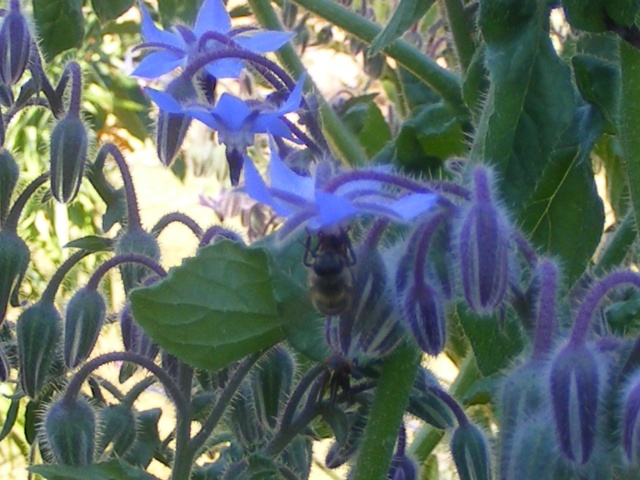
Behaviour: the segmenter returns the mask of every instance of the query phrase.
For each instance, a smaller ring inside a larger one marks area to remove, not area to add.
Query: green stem
[[[595,275],[601,275],[612,269],[619,267],[627,254],[636,237],[636,232],[634,215],[634,211],[630,210],[619,225],[599,257],[594,269]]]
[[[429,425],[427,425],[419,431],[409,449],[410,453],[417,459],[419,464],[426,462],[430,454],[444,436],[444,432]],[[449,395],[453,398],[460,398],[464,396],[478,379],[482,376],[477,366],[473,353],[470,351],[463,363],[456,379],[450,388]]]
[[[384,361],[382,372],[375,393],[369,419],[365,429],[363,441],[356,465],[353,480],[381,480],[386,479],[398,431],[407,405],[410,392],[419,367],[419,361],[420,357],[414,346],[403,343]]]
[[[402,66],[428,85],[453,107],[458,114],[468,116],[468,111],[462,99],[461,80],[457,75],[441,67],[434,61],[424,55],[420,51],[404,42],[397,40],[383,50],[385,54],[394,59]],[[344,8],[329,0],[292,0],[297,4],[330,22],[369,45],[381,30],[381,27]]]
[[[326,101],[312,81],[308,78],[305,90],[309,92],[314,92],[319,103],[320,114],[323,127],[329,144],[334,152],[345,163],[352,166],[364,165],[367,161],[367,155],[358,141]],[[284,30],[282,25],[269,0],[248,0],[256,18],[261,25],[271,30]],[[295,78],[299,78],[306,70],[302,62],[292,46],[288,44],[278,50],[277,55],[281,63]]]
[[[443,0],[444,6],[447,14],[449,27],[452,34],[457,53],[462,73],[466,71],[470,64],[475,51],[475,45],[471,36],[470,25],[464,7],[462,0]]]

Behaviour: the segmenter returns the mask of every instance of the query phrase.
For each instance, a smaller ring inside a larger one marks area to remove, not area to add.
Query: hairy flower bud
[[[544,414],[537,414],[521,421],[508,440],[502,438],[501,442],[509,442],[503,446],[500,457],[501,463],[500,480],[533,480],[557,478],[564,478],[553,475],[558,463],[557,445],[553,433],[548,427],[548,416]]]
[[[156,144],[158,156],[161,162],[166,166],[170,166],[177,156],[179,152],[191,122],[191,117],[187,115],[179,113],[170,113],[160,110],[158,116],[156,134]],[[192,83],[179,77],[167,86],[166,92],[179,102],[190,100],[197,97],[197,93]]]
[[[128,302],[120,313],[120,324],[123,344],[126,351],[137,353],[150,359],[154,359],[159,352],[159,348],[136,322],[132,314],[130,305]]]
[[[402,318],[419,346],[425,353],[436,356],[443,351],[446,341],[446,320],[442,295],[434,288],[424,281],[420,281],[410,287],[401,301],[401,312]]]
[[[415,461],[406,455],[395,455],[392,460],[391,466],[387,475],[387,480],[418,480],[418,468]]]
[[[4,222],[9,210],[12,196],[19,177],[19,168],[11,152],[0,146],[0,222]]]
[[[450,446],[451,451],[456,467],[459,476],[461,480],[491,480],[490,456],[488,444],[486,437],[478,428],[471,424],[467,423],[458,427],[455,431],[452,438]]]
[[[54,198],[61,203],[68,203],[74,200],[78,192],[83,176],[87,160],[88,142],[87,128],[79,117],[72,115],[67,115],[55,125],[51,133],[50,150],[50,163],[51,191]]]
[[[3,20],[0,30],[0,81],[6,85],[11,86],[17,83],[20,79],[28,66],[32,40],[27,20],[20,11],[18,1],[12,1],[10,10]]]
[[[484,167],[477,167],[473,172],[474,189],[474,198],[470,205],[465,209],[461,218],[457,242],[462,284],[465,300],[471,310],[480,315],[486,315],[495,311],[501,306],[507,291],[509,264],[509,244],[510,230],[509,225],[502,211],[492,198],[490,172]]]
[[[423,368],[416,378],[409,399],[408,412],[436,428],[443,430],[456,426],[456,421],[450,407],[438,396],[433,393],[432,388],[440,388],[436,378],[432,373]]]
[[[55,403],[50,407],[45,420],[45,431],[49,446],[57,462],[62,465],[77,467],[83,467],[91,464],[93,460],[95,437],[95,415],[89,404],[81,400],[75,400],[68,402],[62,400]]]
[[[19,304],[18,297],[19,288],[28,267],[30,256],[29,249],[24,241],[16,234],[10,231],[4,230],[0,232],[0,272],[3,272],[0,276],[0,325],[4,319],[9,302],[16,307]]]
[[[106,306],[101,294],[95,290],[84,288],[78,291],[71,299],[66,310],[64,328],[64,357],[65,365],[69,368],[74,368],[87,358],[91,354],[103,325],[106,313]]]
[[[107,449],[109,445],[112,445],[113,450],[118,456],[122,456],[134,443],[136,436],[137,421],[134,412],[130,406],[123,403],[122,404],[110,405],[100,410],[98,417],[99,418],[100,432],[97,443],[97,452],[99,455]]]
[[[622,445],[626,460],[631,464],[636,466],[640,465],[640,375],[636,375],[630,381],[625,394],[624,399],[622,415]]]
[[[252,390],[255,403],[255,411],[262,424],[275,429],[281,409],[290,393],[294,374],[294,362],[292,356],[285,348],[278,346],[268,353],[259,363],[251,379]]]
[[[254,407],[255,403],[252,394],[251,389],[248,385],[243,383],[239,390],[239,394],[235,396],[232,404],[230,410],[229,426],[234,434],[235,438],[239,441],[247,452],[253,452],[263,444],[265,439],[265,427],[259,420]]]
[[[128,230],[118,239],[115,249],[116,255],[129,254],[133,253],[145,256],[155,261],[160,260],[160,249],[156,238],[151,234],[139,228]],[[119,266],[125,290],[126,293],[140,284],[149,273],[149,269],[142,265],[131,263],[125,263]]]
[[[16,325],[21,387],[29,397],[35,398],[45,382],[56,357],[58,342],[61,335],[62,319],[53,304],[46,302],[38,302],[25,310],[18,319]]]
[[[581,464],[587,463],[593,450],[594,446],[598,421],[598,412],[603,382],[603,373],[594,350],[585,345],[576,345],[569,343],[556,356],[552,363],[550,378],[550,389],[554,416],[555,428],[561,451],[567,458]]]

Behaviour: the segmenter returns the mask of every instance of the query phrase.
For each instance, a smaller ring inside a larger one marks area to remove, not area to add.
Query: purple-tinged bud
[[[64,334],[64,357],[65,365],[70,369],[77,366],[91,354],[103,325],[106,313],[106,306],[103,298],[96,290],[84,288],[74,294],[68,305],[65,313]]]
[[[334,469],[344,464],[354,457],[362,442],[364,430],[369,416],[370,406],[368,403],[361,403],[356,411],[352,411],[347,413],[349,421],[349,428],[345,442],[336,442],[330,447],[325,460],[325,463],[328,468]]]
[[[425,422],[441,430],[452,428],[456,425],[456,419],[451,409],[438,395],[434,394],[432,388],[440,388],[437,380],[432,373],[427,370],[423,369],[416,378],[409,399],[408,411]]]
[[[74,200],[79,190],[87,161],[88,141],[87,129],[81,119],[77,116],[70,114],[59,121],[52,130],[50,142],[50,165],[51,191],[54,198],[60,203],[68,203]]]
[[[14,105],[14,99],[13,92],[10,86],[0,82],[0,105],[10,108]]]
[[[120,324],[123,343],[125,350],[139,354],[153,360],[159,352],[159,348],[146,333],[137,323],[133,317],[129,303],[127,303],[120,313]]]
[[[466,423],[459,426],[455,431],[451,440],[450,449],[460,480],[491,480],[490,454],[487,440],[483,432],[470,423]]]
[[[629,464],[637,466],[640,465],[640,375],[636,375],[631,379],[625,393],[624,397],[622,417],[622,445],[626,460]]]
[[[0,146],[0,222],[4,222],[5,219],[9,210],[12,196],[19,177],[19,168],[11,152]]]
[[[131,254],[131,253],[145,256],[155,261],[159,261],[160,257],[160,249],[157,241],[154,236],[140,228],[128,230],[118,239],[115,249],[116,255]],[[149,274],[149,269],[143,265],[135,263],[124,263],[119,266],[125,291],[128,292],[132,289],[140,284]]]
[[[48,443],[56,461],[63,466],[82,467],[90,465],[93,460],[96,428],[95,415],[90,405],[83,400],[73,400],[66,403],[64,399],[53,404],[47,413],[44,426]]]
[[[51,367],[56,357],[58,344],[62,328],[62,320],[56,308],[50,302],[38,302],[22,312],[16,323],[18,354],[20,373],[20,380],[22,388],[29,397],[35,398],[47,379]]]
[[[410,287],[401,302],[401,316],[419,347],[427,354],[437,356],[444,348],[446,341],[446,319],[444,309],[444,301],[441,293],[424,281],[420,281]]]
[[[9,378],[10,370],[10,364],[6,354],[1,343],[0,345],[0,383],[4,382]]]
[[[280,455],[278,458],[278,463],[282,465],[286,465],[289,469],[293,471],[296,476],[295,478],[308,479],[310,475],[311,465],[313,457],[312,452],[312,443],[309,437],[304,435],[297,435],[294,439]]]
[[[28,66],[32,44],[32,40],[28,23],[25,17],[21,14],[18,1],[12,1],[10,11],[4,18],[0,32],[0,80],[6,85],[11,86],[17,83],[20,79]]]
[[[556,433],[558,437],[561,452],[569,459],[581,464],[587,463],[593,450],[595,441],[598,421],[598,411],[601,393],[605,380],[597,355],[593,349],[583,344],[575,344],[570,341],[556,356],[552,362],[550,376],[550,389]]]
[[[266,429],[257,416],[254,406],[255,404],[251,390],[247,384],[243,383],[239,390],[239,394],[235,396],[231,406],[228,424],[235,437],[247,452],[252,452],[264,444]]]
[[[387,477],[388,480],[418,480],[418,468],[414,460],[405,455],[394,455]]]
[[[3,272],[0,276],[0,325],[4,319],[9,302],[16,307],[19,304],[18,295],[19,288],[25,275],[30,259],[30,254],[29,249],[25,242],[16,234],[8,230],[0,231],[0,272]]]
[[[156,146],[159,159],[166,166],[170,166],[178,154],[183,143],[188,129],[191,123],[191,117],[187,115],[179,113],[170,113],[160,110],[158,114],[156,136]],[[167,86],[166,92],[175,98],[178,102],[187,101],[197,98],[197,93],[192,83],[179,77]]]
[[[251,378],[251,382],[256,414],[262,424],[274,430],[282,408],[290,394],[295,368],[292,356],[285,348],[278,346],[268,353],[258,364]]]
[[[100,428],[100,433],[97,443],[97,454],[100,455],[111,445],[115,453],[119,456],[123,456],[126,452],[133,444],[136,438],[137,422],[134,412],[130,406],[123,403],[122,404],[110,405],[100,410],[98,417]]]
[[[487,315],[496,311],[502,304],[507,291],[509,268],[509,248],[510,230],[508,221],[502,211],[492,198],[490,173],[485,167],[476,167],[473,172],[474,190],[474,198],[468,207],[463,210],[457,240],[457,251],[465,300],[471,310],[480,315]]]
[[[540,413],[521,421],[508,440],[501,437],[501,442],[508,442],[508,445],[502,445],[500,480],[533,480],[563,478],[575,478],[571,477],[565,477],[553,474],[559,467],[557,447],[553,432],[548,426],[548,414]]]

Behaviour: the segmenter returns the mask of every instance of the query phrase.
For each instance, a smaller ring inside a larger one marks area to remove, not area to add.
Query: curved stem
[[[582,345],[585,341],[593,315],[602,300],[612,289],[625,284],[631,284],[640,290],[640,275],[630,271],[618,271],[610,274],[602,279],[593,286],[582,301],[576,317],[570,341],[571,346]]]
[[[402,41],[397,40],[382,51],[428,85],[453,107],[458,114],[467,115],[468,111],[462,98],[461,81],[458,76],[445,69],[413,47]],[[359,15],[329,0],[291,0],[296,4],[305,8],[349,33],[367,44],[371,43],[381,30],[379,26],[365,19]]]
[[[134,363],[148,370],[155,375],[162,384],[172,400],[176,408],[178,416],[189,418],[190,410],[189,402],[183,395],[171,378],[164,370],[146,357],[132,352],[113,352],[102,355],[91,360],[81,367],[68,384],[63,397],[63,402],[70,403],[76,400],[82,385],[89,375],[98,368],[108,363],[122,361]]]
[[[127,203],[127,231],[133,231],[142,228],[138,210],[137,199],[131,175],[124,157],[116,145],[108,143],[101,147],[96,157],[95,163],[100,164],[104,163],[106,155],[111,155],[116,162],[122,177]]]
[[[428,388],[432,393],[446,404],[457,419],[459,426],[463,427],[467,426],[469,422],[464,412],[458,403],[448,394],[441,389],[440,388],[432,386]]]
[[[3,228],[5,231],[9,231],[13,233],[16,233],[19,218],[25,205],[28,200],[36,191],[40,187],[49,179],[49,172],[42,174],[31,182],[23,191],[12,206],[6,218]]]
[[[353,480],[380,480],[385,479],[392,459],[396,436],[404,414],[412,387],[419,367],[419,356],[417,350],[409,344],[403,343],[384,360],[382,370],[371,408],[369,419],[365,428],[363,441],[361,446],[354,472]]]
[[[76,263],[91,252],[85,250],[81,250],[76,252],[63,262],[63,263],[56,271],[47,285],[39,301],[53,304],[57,291],[65,276]]]
[[[157,237],[169,224],[176,222],[181,223],[191,230],[196,237],[200,239],[203,233],[202,229],[192,218],[185,214],[180,212],[173,212],[162,216],[151,230],[151,234]]]
[[[80,66],[77,62],[72,61],[68,64],[63,73],[65,77],[65,73],[71,77],[71,89],[69,99],[69,106],[67,114],[75,117],[79,117],[82,98],[81,99],[82,89],[82,74]],[[62,92],[60,92],[60,96],[62,96]]]
[[[215,406],[209,414],[198,433],[191,439],[187,450],[192,457],[202,447],[213,430],[217,425],[230,401],[231,401],[242,381],[264,352],[258,352],[244,359],[238,366],[229,380],[226,384]]]
[[[538,267],[538,274],[540,285],[536,323],[535,338],[531,360],[540,360],[551,350],[553,338],[556,326],[556,304],[557,282],[558,273],[555,265],[549,260],[543,260]]]
[[[462,72],[466,72],[470,64],[475,51],[475,45],[471,36],[470,28],[471,24],[467,16],[462,0],[444,0],[444,5],[447,15],[449,27],[452,35]]]
[[[91,276],[87,284],[86,288],[92,290],[96,290],[99,283],[105,274],[112,268],[124,263],[137,263],[145,266],[156,273],[159,277],[164,278],[167,274],[165,270],[156,262],[147,256],[131,253],[118,255],[106,261],[97,268]]]

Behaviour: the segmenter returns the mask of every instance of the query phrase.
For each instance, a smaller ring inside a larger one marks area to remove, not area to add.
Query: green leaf
[[[285,338],[284,325],[289,322],[307,321],[306,311],[311,311],[306,291],[293,281],[271,261],[267,251],[262,248],[249,248],[227,240],[201,249],[195,257],[185,260],[181,266],[170,271],[168,277],[152,286],[135,290],[131,295],[132,310],[135,318],[150,336],[165,350],[193,366],[213,371],[254,352],[270,347]]]
[[[74,240],[64,245],[64,248],[78,248],[93,252],[108,251],[113,249],[113,239],[92,235],[78,239]]]
[[[616,65],[603,59],[588,55],[583,55],[577,54],[572,57],[572,64],[577,86],[583,98],[588,102],[597,106],[611,125],[615,125],[617,121],[619,102],[619,92],[620,72]]]
[[[515,214],[522,209],[533,192],[555,145],[573,120],[576,107],[575,95],[569,69],[557,56],[545,27],[548,22],[548,13],[544,2],[526,0],[507,8],[499,0],[489,0],[481,4],[480,17],[480,26],[486,41],[485,58],[490,80],[490,87],[472,150],[472,157],[479,160],[496,166],[503,198]]]
[[[2,428],[0,432],[0,441],[7,437],[7,436],[11,431],[16,421],[17,416],[20,403],[20,399],[17,398],[12,399],[9,407],[6,413]]]
[[[185,22],[189,25],[192,25],[195,21],[202,0],[158,0],[158,8],[162,21],[165,26],[171,25],[176,23],[176,21]]]
[[[102,23],[103,22],[116,19],[131,8],[135,2],[135,0],[91,0],[92,6],[94,11]]]
[[[105,462],[93,464],[89,466],[79,468],[60,465],[42,465],[32,466],[28,468],[30,472],[40,475],[51,480],[158,480],[156,477],[129,465],[119,459],[114,459]]]
[[[39,45],[48,61],[60,53],[68,49],[81,47],[84,36],[84,16],[82,12],[82,0],[33,0],[33,11],[39,39]]]
[[[360,143],[365,150],[368,156],[371,157],[378,153],[391,139],[391,131],[378,107],[373,100],[376,95],[366,95],[361,97],[355,97],[347,101],[343,107],[340,114],[344,122],[357,136]]]
[[[626,166],[627,182],[629,186],[632,207],[634,212],[635,224],[640,226],[640,84],[638,80],[640,73],[640,51],[626,42],[620,41],[619,46],[621,74],[621,89],[620,122],[618,128],[622,153]]]
[[[162,442],[159,436],[158,429],[158,424],[162,411],[159,407],[147,410],[137,413],[137,433],[134,443],[131,448],[127,450],[124,456],[124,460],[133,465],[146,469],[151,462],[156,451],[161,449]]]
[[[394,9],[393,14],[386,26],[372,41],[368,52],[368,56],[372,56],[379,53],[397,39],[414,24],[422,18],[433,4],[435,0],[401,0],[397,7]]]
[[[529,235],[534,244],[546,251],[561,258],[564,276],[570,286],[581,275],[592,257],[598,245],[603,231],[604,219],[604,211],[602,201],[598,195],[590,162],[590,153],[595,143],[604,130],[605,122],[604,116],[594,106],[586,105],[576,112],[576,118],[554,150],[532,195],[521,216],[522,227]]]
[[[504,319],[500,319],[500,315],[496,314],[488,318],[481,318],[474,314],[463,304],[458,304],[456,311],[465,334],[468,339],[476,359],[477,366],[484,377],[489,376],[512,364],[513,360],[519,355],[524,347],[525,343],[518,320],[512,312],[508,312]]]
[[[451,156],[462,155],[467,152],[467,144],[462,126],[452,109],[445,103],[439,102],[418,107],[411,118],[403,123],[396,141],[396,156],[399,163],[404,167],[430,173],[435,175],[444,161]]]

